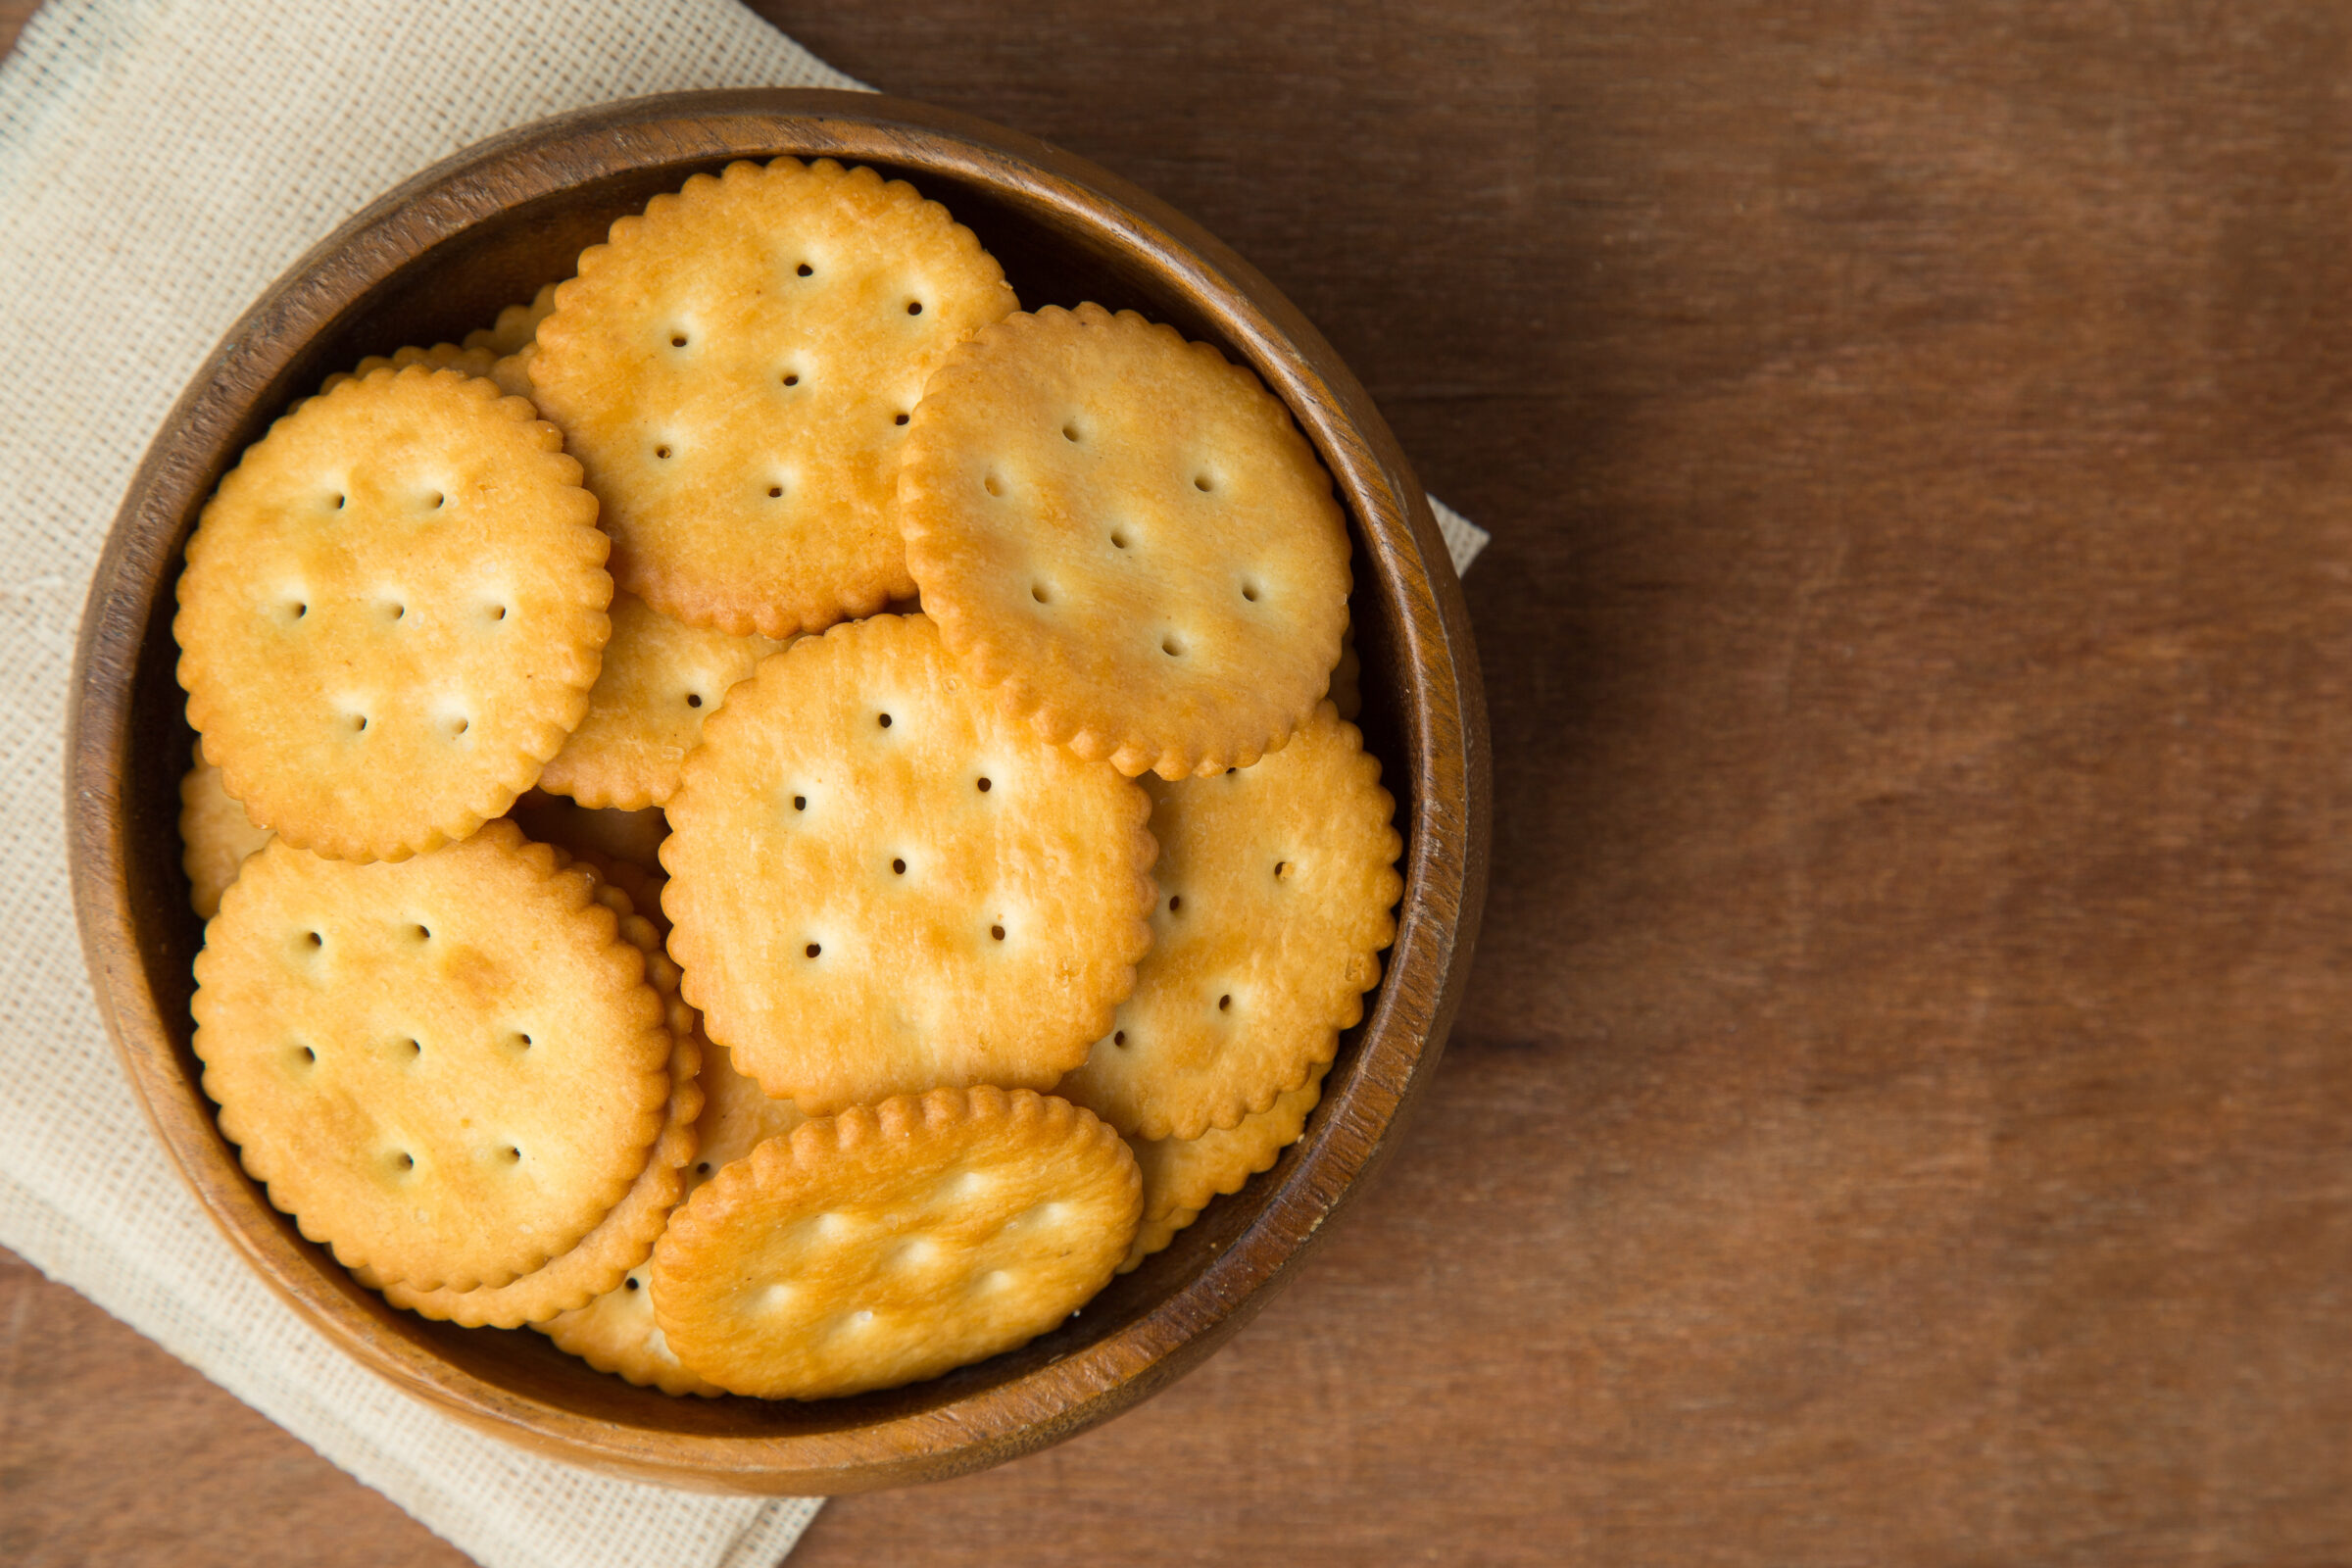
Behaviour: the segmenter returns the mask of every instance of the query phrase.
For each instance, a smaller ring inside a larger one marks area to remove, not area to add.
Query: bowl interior
[[[578,251],[602,240],[611,222],[698,172],[721,169],[735,154],[669,143],[649,145],[630,167],[597,171],[563,188],[527,196],[468,222],[361,287],[326,319],[271,345],[271,333],[304,317],[303,268],[288,276],[241,328],[267,376],[200,455],[159,583],[101,582],[101,591],[152,597],[118,609],[144,617],[130,688],[120,795],[122,897],[159,1024],[187,1083],[198,1081],[188,1009],[201,926],[189,908],[177,839],[177,788],[193,736],[185,722],[172,623],[178,555],[205,496],[245,447],[327,374],[371,354],[457,338],[572,270]],[[1182,1296],[1249,1232],[1350,1098],[1363,1065],[1363,1039],[1392,1009],[1367,1004],[1368,1024],[1349,1032],[1306,1139],[1236,1197],[1218,1200],[1167,1250],[1114,1282],[1074,1319],[1023,1348],[906,1389],[811,1403],[672,1397],[595,1372],[532,1331],[468,1330],[397,1311],[354,1282],[266,1200],[207,1117],[213,1156],[243,1190],[251,1212],[220,1216],[228,1230],[270,1228],[308,1277],[296,1301],[377,1366],[402,1346],[426,1351],[490,1408],[526,1427],[551,1410],[646,1434],[759,1440],[858,1432],[1008,1388],[1107,1339]],[[998,162],[901,147],[895,160],[859,157],[946,205],[1002,262],[1025,308],[1089,301],[1142,312],[1254,367],[1279,393],[1284,385],[1250,344],[1232,342],[1194,275],[1156,260],[1113,223],[1043,208],[1009,184]],[[1415,899],[1416,759],[1433,743],[1415,708],[1394,538],[1373,549],[1360,500],[1340,483],[1355,545],[1352,618],[1363,667],[1361,726],[1397,803],[1396,825],[1407,837],[1408,906]],[[836,150],[808,121],[775,115],[763,154],[822,155]],[[1443,1038],[1407,1041],[1406,1079],[1434,1055]],[[1378,1102],[1377,1143],[1401,1092],[1388,1084]],[[1299,420],[1338,471],[1320,430],[1332,414]],[[1040,1442],[1058,1435],[1056,1409],[1039,1406]],[[759,1480],[740,1475],[701,1479],[765,1490]],[[315,271],[339,265],[323,251],[303,264]],[[1235,1303],[1202,1305],[1211,1322]]]

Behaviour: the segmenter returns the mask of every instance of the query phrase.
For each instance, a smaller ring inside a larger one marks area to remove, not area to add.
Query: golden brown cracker
[[[195,1049],[223,1132],[272,1201],[346,1264],[422,1288],[501,1286],[570,1248],[620,1200],[648,1160],[669,1101],[673,1038],[641,950],[619,936],[613,912],[594,903],[590,874],[558,869],[553,851],[526,843],[511,824],[491,823],[469,840],[398,862],[329,861],[277,840],[253,857],[225,897],[196,961]]]
[[[601,878],[592,896],[615,916],[618,934],[646,955],[646,975],[662,998],[674,1043],[669,1061],[669,1097],[662,1126],[646,1164],[621,1200],[572,1248],[505,1285],[461,1291],[445,1288],[425,1291],[397,1281],[381,1288],[394,1305],[466,1326],[517,1327],[580,1307],[620,1287],[622,1275],[646,1262],[668,1214],[688,1189],[685,1171],[698,1155],[698,1131],[707,1102],[701,1078],[707,1058],[713,1054],[703,1037],[698,1018],[678,994],[678,971],[663,951],[664,926],[643,914],[617,882]],[[632,879],[644,888],[643,873]]]
[[[1129,1150],[1098,1119],[1058,1099],[987,1087],[898,1098],[807,1123],[726,1167],[678,1209],[657,1248],[651,1283],[655,1312],[669,1348],[685,1366],[728,1391],[764,1397],[817,1398],[905,1384],[1015,1348],[1057,1325],[1106,1284],[1132,1239],[1140,1210],[1140,1181]]]
[[[1395,938],[1394,906],[1401,893],[1392,797],[1378,782],[1380,766],[1326,702],[1289,746],[1251,766],[1213,777],[1153,784],[1152,831],[1160,846],[1152,948],[1138,966],[1137,986],[1107,1033],[1058,1090],[1132,1137],[1192,1139],[1264,1109],[1336,1053],[1338,1033],[1362,1017],[1362,996],[1378,982],[1381,953]]]
[[[416,367],[377,370],[302,404],[246,453],[203,511],[178,586],[179,677],[207,756],[252,817],[297,846],[345,859],[393,859],[463,837],[508,808],[585,712],[609,628],[605,537],[559,432],[486,380]]]
[[[1318,1102],[1330,1063],[1320,1063],[1300,1087],[1285,1092],[1265,1110],[1247,1115],[1232,1129],[1212,1128],[1196,1139],[1130,1140],[1142,1178],[1143,1215],[1139,1231],[1117,1272],[1129,1272],[1146,1257],[1168,1247],[1176,1233],[1191,1225],[1215,1197],[1239,1192],[1250,1176],[1270,1168],[1282,1151],[1301,1137],[1307,1116]]]
[[[192,905],[199,917],[209,921],[217,911],[222,893],[233,882],[245,859],[272,838],[270,831],[254,825],[241,806],[222,788],[219,770],[204,761],[200,744],[195,750],[195,764],[182,780],[179,826],[183,844],[183,868],[190,881]]]
[[[683,624],[625,593],[615,595],[611,611],[612,629],[586,716],[541,772],[539,788],[573,798],[584,807],[633,810],[665,804],[676,788],[682,760],[701,740],[703,726],[733,685],[749,677],[760,659],[779,650],[781,643]]]
[[[940,206],[867,169],[783,159],[698,176],[612,226],[609,243],[586,251],[539,330],[529,369],[540,407],[564,427],[602,503],[619,585],[675,618],[731,632],[779,638],[873,612],[914,592],[893,510],[894,477],[906,422],[930,373],[962,338],[1018,306],[996,261]]]
[[[537,353],[536,344],[527,344],[517,351],[495,360],[484,373],[508,395],[534,401],[537,392],[529,376],[529,368]]]
[[[403,347],[390,356],[369,356],[362,360],[353,371],[331,374],[321,386],[321,393],[332,391],[345,381],[364,378],[378,368],[404,369],[412,366],[421,366],[429,369],[454,369],[470,376],[486,377],[490,375],[497,357],[487,351],[444,342],[427,347]]]
[[[665,904],[688,996],[740,1069],[814,1115],[938,1085],[1050,1087],[1109,1025],[1147,945],[1152,857],[1148,797],[1109,768],[1036,740],[956,675],[925,618],[883,616],[841,626],[769,657],[710,720],[668,808]]]
[[[1327,690],[1347,616],[1349,540],[1328,476],[1285,409],[1248,370],[1138,315],[1091,306],[1011,317],[978,333],[930,380],[908,432],[899,491],[909,568],[957,666],[1046,737],[1134,775],[1151,769],[1169,779],[1248,764],[1283,745]]]
[[[692,1174],[697,1186],[766,1140],[786,1135],[806,1119],[790,1101],[768,1097],[756,1080],[735,1070],[725,1048],[711,1048],[710,1091],[698,1131],[703,1141]]]
[[[495,357],[512,356],[528,346],[534,339],[538,326],[553,310],[557,284],[552,282],[541,286],[528,304],[510,305],[501,309],[492,326],[471,331],[464,339],[465,349],[485,351]]]

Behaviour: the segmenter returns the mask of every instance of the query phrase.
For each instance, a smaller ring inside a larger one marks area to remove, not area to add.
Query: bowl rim
[[[1492,809],[1483,690],[1459,583],[1422,489],[1368,395],[1321,335],[1262,274],[1175,209],[1103,169],[1035,138],[949,110],[871,93],[783,88],[690,92],[622,101],[535,122],[464,150],[385,194],[293,263],[227,332],[160,427],[115,517],[84,607],[74,674],[66,807],[77,925],[100,1010],[143,1109],[205,1212],[266,1283],[339,1348],[393,1384],[471,1425],[578,1465],[675,1485],[760,1494],[842,1492],[965,1473],[1048,1446],[1125,1409],[1186,1372],[1261,1308],[1391,1149],[1401,1120],[1430,1078],[1462,995],[1483,906]],[[172,586],[187,528],[235,454],[222,448],[300,350],[405,265],[520,203],[615,174],[785,155],[876,164],[961,179],[1058,230],[1073,226],[1191,300],[1289,407],[1332,473],[1396,628],[1400,757],[1413,775],[1397,933],[1349,1074],[1338,1075],[1295,1162],[1253,1220],[1183,1287],[1099,1341],[1016,1378],[936,1406],[834,1431],[734,1437],[634,1427],[489,1384],[368,1317],[294,1242],[225,1151],[210,1104],[183,1065],[145,972],[126,876],[132,846],[121,798],[133,744],[131,696],[151,616]]]

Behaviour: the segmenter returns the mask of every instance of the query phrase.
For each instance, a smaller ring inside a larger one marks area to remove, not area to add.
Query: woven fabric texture
[[[259,1408],[488,1568],[750,1568],[780,1559],[817,1509],[816,1499],[723,1499],[604,1479],[476,1435],[394,1391],[329,1348],[247,1272],[184,1191],[144,1122],[103,1032],[75,938],[64,845],[62,771],[75,624],[108,523],[156,426],[219,338],[281,269],[382,191],[448,154],[500,130],[571,108],[662,91],[743,85],[858,87],[729,0],[424,0],[400,5],[329,0],[265,8],[184,0],[48,0],[0,71],[0,340],[16,346],[18,370],[0,382],[0,980],[11,1006],[0,1044],[0,1241]],[[1486,536],[1440,509],[1457,564],[1466,565]]]

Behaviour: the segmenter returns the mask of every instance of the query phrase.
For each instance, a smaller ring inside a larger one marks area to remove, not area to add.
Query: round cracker
[[[1281,1152],[1301,1137],[1306,1119],[1317,1103],[1330,1063],[1317,1064],[1304,1084],[1278,1097],[1266,1110],[1247,1115],[1232,1129],[1212,1128],[1196,1139],[1129,1140],[1142,1177],[1143,1214],[1138,1233],[1117,1272],[1130,1272],[1148,1256],[1168,1247],[1177,1233],[1192,1224],[1214,1198],[1239,1192],[1250,1176],[1270,1168]]]
[[[559,870],[556,855],[501,821],[463,843],[393,864],[329,861],[277,840],[253,857],[225,897],[195,964],[194,1048],[224,1134],[274,1203],[345,1264],[422,1288],[501,1286],[572,1247],[620,1200],[648,1160],[671,1094],[667,1068],[675,1044],[640,950],[618,936],[613,912],[595,904],[588,872]]]
[[[899,492],[909,568],[956,664],[1048,738],[1135,776],[1149,769],[1170,779],[1249,764],[1284,744],[1327,690],[1348,616],[1349,539],[1328,476],[1284,408],[1249,370],[1139,315],[1088,305],[1007,318],[963,346],[929,383],[908,433]]]
[[[651,1309],[650,1263],[631,1270],[621,1284],[584,1306],[536,1325],[564,1350],[639,1386],[653,1386],[675,1395],[718,1396],[726,1392],[686,1370],[669,1349]],[[712,1047],[706,1051],[703,1081],[708,1092],[695,1131],[702,1147],[686,1178],[688,1193],[770,1138],[785,1136],[804,1119],[790,1102],[768,1098],[755,1081],[734,1071],[723,1049]]]
[[[254,825],[241,805],[224,791],[219,770],[204,761],[200,743],[195,752],[195,764],[182,780],[179,827],[183,843],[183,868],[190,881],[191,904],[199,917],[209,921],[218,910],[222,893],[233,883],[245,859],[274,837],[269,829]]]
[[[495,356],[512,356],[533,342],[539,324],[553,312],[557,284],[552,282],[539,287],[529,304],[513,304],[501,309],[491,327],[472,330],[464,339],[464,348],[484,350]]]
[[[453,368],[469,376],[489,377],[498,357],[487,350],[443,342],[427,348],[403,347],[390,356],[369,356],[362,360],[354,371],[331,374],[320,387],[322,392],[330,391],[347,380],[364,378],[378,368],[402,369],[416,365],[431,369]]]
[[[1403,887],[1394,864],[1402,849],[1377,760],[1362,751],[1359,733],[1325,703],[1289,746],[1252,766],[1213,777],[1153,784],[1152,830],[1160,845],[1152,948],[1138,966],[1137,986],[1108,1031],[1058,1090],[1132,1137],[1192,1139],[1264,1109],[1335,1055],[1339,1032],[1361,1019],[1363,994],[1378,983],[1381,953],[1396,937],[1393,910]]]
[[[651,1282],[656,1315],[671,1351],[690,1369],[729,1392],[764,1397],[817,1398],[906,1384],[1015,1348],[1057,1325],[1104,1286],[1131,1241],[1140,1211],[1140,1178],[1128,1148],[1097,1118],[1059,1099],[985,1087],[898,1098],[805,1124],[725,1168],[677,1210],[657,1249]]]
[[[584,713],[609,629],[608,543],[559,432],[486,380],[420,367],[378,369],[300,405],[243,456],[203,511],[178,586],[179,678],[207,756],[253,818],[297,846],[344,859],[394,859],[463,838],[507,809]]]
[[[642,912],[620,878],[600,877],[592,897],[615,916],[618,934],[646,956],[646,977],[662,997],[674,1044],[669,1060],[669,1097],[662,1126],[646,1164],[621,1200],[572,1248],[502,1287],[423,1290],[398,1281],[381,1286],[392,1304],[469,1327],[514,1328],[580,1307],[619,1287],[624,1274],[646,1262],[670,1211],[688,1191],[684,1170],[698,1153],[698,1126],[707,1102],[701,1076],[710,1051],[696,1015],[678,994],[678,971],[663,951],[664,928]],[[636,873],[640,896],[659,894]]]
[[[578,276],[561,285],[528,366],[541,407],[565,429],[602,503],[620,586],[688,623],[775,638],[871,612],[914,592],[893,510],[895,473],[907,420],[928,376],[961,339],[1018,307],[998,264],[941,206],[868,169],[784,159],[700,175],[612,227],[609,243],[582,254]]]
[[[630,594],[617,593],[612,605],[612,635],[604,650],[602,670],[591,693],[588,713],[541,774],[539,788],[574,798],[582,807],[634,810],[665,804],[675,790],[683,758],[700,743],[704,724],[733,685],[750,677],[760,659],[781,649],[779,642],[688,625],[659,612]]]
[[[687,995],[743,1070],[812,1115],[941,1085],[1050,1088],[1109,1026],[1149,941],[1150,801],[1136,784],[1025,733],[954,672],[927,618],[884,616],[836,627],[768,658],[710,719],[668,807],[666,907]]]

